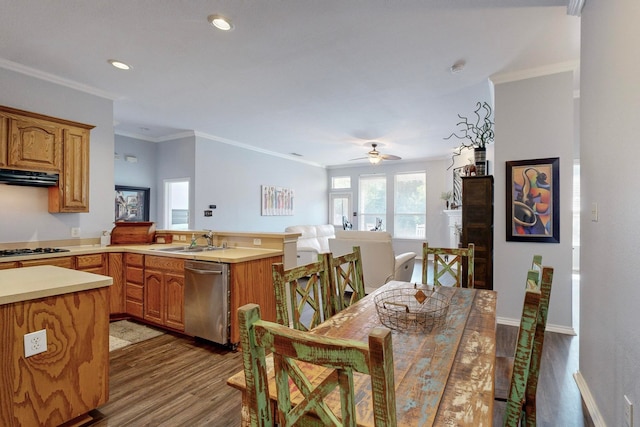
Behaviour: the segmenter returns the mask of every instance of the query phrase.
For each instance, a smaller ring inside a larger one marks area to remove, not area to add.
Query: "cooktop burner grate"
[[[23,248],[19,249],[12,249],[0,250],[0,257],[15,256],[34,255],[43,254],[47,254],[63,252],[69,252],[69,249],[55,248],[38,248],[32,249]]]

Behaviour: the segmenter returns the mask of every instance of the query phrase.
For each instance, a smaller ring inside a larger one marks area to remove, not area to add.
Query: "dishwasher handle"
[[[197,269],[189,268],[185,268],[186,271],[192,272],[196,274],[206,275],[210,274],[211,275],[222,275],[223,273],[222,271],[206,270]]]

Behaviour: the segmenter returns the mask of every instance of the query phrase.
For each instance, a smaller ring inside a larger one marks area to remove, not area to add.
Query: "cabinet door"
[[[62,164],[61,141],[61,132],[59,126],[53,123],[33,118],[11,118],[9,121],[8,166],[26,170],[50,172],[60,172]]]
[[[0,167],[7,167],[7,153],[8,149],[9,129],[9,117],[0,114]]]
[[[124,313],[126,309],[125,300],[124,280],[123,261],[123,253],[108,253],[108,275],[113,278],[113,284],[109,287],[110,310],[110,314]]]
[[[184,274],[166,273],[165,272],[164,277],[166,296],[166,313],[165,322],[166,326],[182,331],[184,331]]]
[[[163,287],[163,272],[152,270],[146,269],[145,274],[144,301],[144,319],[163,326],[164,320],[163,308],[165,305]]]
[[[478,177],[462,177],[463,187],[462,203],[463,207],[462,220],[462,234],[461,239],[462,245],[466,247],[470,243],[474,243],[475,247],[474,256],[474,288],[493,290],[493,176],[480,176]]]
[[[63,128],[63,172],[60,176],[59,186],[49,188],[49,212],[89,212],[89,130],[78,128]]]

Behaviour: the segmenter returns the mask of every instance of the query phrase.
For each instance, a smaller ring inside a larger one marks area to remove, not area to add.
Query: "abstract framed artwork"
[[[560,243],[559,192],[559,158],[544,158],[538,159],[506,162],[506,241],[551,243]]]
[[[263,185],[261,188],[261,216],[285,216],[294,214],[294,190],[289,188],[279,187],[267,185]]]
[[[137,221],[149,221],[150,188],[123,186],[115,185],[115,222],[124,221],[128,222]]]

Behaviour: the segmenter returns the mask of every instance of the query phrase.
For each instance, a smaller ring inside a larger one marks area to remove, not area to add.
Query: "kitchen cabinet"
[[[19,263],[17,262],[3,262],[1,263],[0,264],[0,270],[16,268],[19,267]]]
[[[49,265],[61,267],[71,269],[75,269],[75,264],[73,256],[69,256],[65,257],[61,257],[40,259],[19,261],[20,267],[27,267],[45,265]]]
[[[113,283],[109,289],[109,297],[110,315],[126,313],[125,292],[124,278],[123,257],[123,253],[108,253],[108,276],[112,277]]]
[[[125,293],[125,303],[126,313],[134,317],[143,318],[144,294],[144,254],[125,253],[124,258]]]
[[[75,258],[75,262],[76,270],[84,271],[96,274],[104,275],[108,275],[107,260],[107,253],[96,253],[98,254],[78,255]]]
[[[144,319],[153,323],[180,331],[184,331],[184,260],[180,259],[154,256],[145,256],[145,265],[144,314]]]
[[[67,127],[62,129],[63,137],[62,145],[63,149],[63,167],[59,177],[58,187],[49,187],[49,212],[89,212],[89,130],[77,127]]]
[[[89,212],[89,157],[90,131],[94,126],[7,107],[0,106],[0,167],[20,170],[59,173],[59,184],[48,189],[48,209],[50,213],[77,212]]]
[[[23,170],[60,173],[62,165],[62,139],[60,127],[52,122],[36,118],[29,117],[9,116],[8,120],[7,151],[7,167]]]
[[[492,290],[493,286],[493,195],[494,183],[493,176],[462,177],[462,224],[461,243],[463,247],[467,247],[469,243],[474,243],[474,288]]]
[[[282,255],[238,263],[231,264],[230,275],[230,310],[231,320],[230,343],[237,344],[240,340],[240,334],[237,319],[237,311],[239,307],[249,303],[254,303],[260,305],[262,319],[275,322],[276,318],[275,306],[276,306],[272,275],[272,263],[282,263]]]

